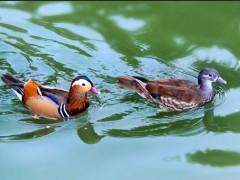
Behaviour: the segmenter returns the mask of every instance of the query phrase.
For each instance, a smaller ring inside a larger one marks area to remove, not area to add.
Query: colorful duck
[[[134,90],[149,101],[154,102],[165,108],[172,110],[178,111],[182,111],[191,109],[196,108],[205,104],[213,100],[214,96],[215,96],[215,92],[212,86],[212,83],[215,82],[226,84],[226,81],[221,78],[219,74],[216,69],[210,68],[205,68],[200,71],[198,78],[198,84],[195,84],[187,80],[175,79],[151,80],[145,78],[134,76],[121,76],[117,77],[117,83],[121,86],[130,89]]]
[[[64,118],[76,115],[84,111],[88,108],[90,104],[87,96],[87,92],[90,91],[95,94],[100,94],[100,91],[95,88],[92,82],[88,77],[84,75],[80,75],[73,79],[69,91],[53,87],[44,86],[37,83],[31,79],[25,83],[19,80],[9,73],[1,75],[1,79],[11,88],[12,88],[22,102],[24,106],[25,106],[31,110],[33,114],[39,117],[43,117],[51,119],[55,119]]]

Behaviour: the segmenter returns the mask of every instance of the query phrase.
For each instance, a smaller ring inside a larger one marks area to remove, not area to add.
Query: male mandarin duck
[[[198,84],[195,84],[187,80],[175,79],[151,80],[145,78],[134,76],[121,76],[117,77],[117,83],[121,86],[130,89],[134,90],[149,101],[154,102],[170,110],[181,111],[192,109],[202,106],[211,101],[212,101],[216,93],[215,92],[212,86],[212,83],[215,82],[226,84],[226,81],[221,78],[219,74],[216,69],[210,68],[205,68],[200,71],[198,78]]]
[[[90,91],[95,94],[100,94],[100,91],[95,88],[92,82],[88,77],[84,75],[80,75],[73,79],[70,88],[69,92],[66,90],[53,87],[44,86],[37,83],[31,79],[25,83],[19,80],[9,73],[1,75],[1,79],[11,88],[12,88],[24,105],[31,110],[34,115],[51,119],[56,119],[63,118],[71,116],[76,115],[84,111],[88,108],[90,104],[87,96],[87,92]]]

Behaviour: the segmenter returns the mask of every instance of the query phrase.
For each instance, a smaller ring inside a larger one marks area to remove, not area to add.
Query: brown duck
[[[89,101],[87,96],[87,92],[90,91],[95,94],[100,94],[100,91],[95,88],[92,82],[88,77],[84,75],[80,75],[73,79],[69,91],[53,87],[44,86],[37,83],[31,79],[25,83],[19,80],[9,73],[1,75],[1,79],[11,88],[12,88],[22,102],[24,106],[30,109],[34,115],[51,119],[56,119],[63,118],[76,115],[86,110],[89,106]]]
[[[121,76],[117,77],[117,83],[121,86],[130,89],[135,90],[139,94],[147,99],[148,101],[156,103],[171,110],[180,111],[188,110],[202,106],[211,101],[212,101],[216,93],[215,92],[212,86],[212,83],[215,82],[226,84],[226,81],[221,78],[219,74],[216,69],[210,68],[205,68],[200,71],[198,78],[198,84],[195,84],[190,81],[186,80],[176,79],[148,80],[148,79],[136,76]]]

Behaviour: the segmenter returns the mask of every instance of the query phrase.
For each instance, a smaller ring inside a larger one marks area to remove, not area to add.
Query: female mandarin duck
[[[100,94],[100,91],[95,88],[91,80],[86,76],[80,75],[73,79],[70,88],[69,93],[67,90],[50,87],[41,85],[35,82],[31,79],[25,83],[19,80],[12,75],[8,73],[1,75],[1,78],[8,86],[12,88],[24,105],[32,111],[32,113],[38,116],[52,119],[56,119],[63,118],[71,116],[76,115],[86,110],[89,106],[89,101],[87,96],[87,92],[90,91],[95,94]]]
[[[215,69],[211,68],[205,68],[200,71],[198,78],[198,85],[191,82],[187,80],[175,79],[153,80],[148,80],[144,78],[135,76],[121,76],[117,77],[117,83],[122,86],[126,88],[134,90],[149,101],[154,102],[170,110],[181,111],[192,109],[203,105],[213,100],[214,96],[215,96],[215,92],[212,86],[212,82],[216,82],[226,84],[226,81],[221,78],[219,74]]]

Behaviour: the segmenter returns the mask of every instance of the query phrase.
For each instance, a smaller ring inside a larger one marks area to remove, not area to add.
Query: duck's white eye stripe
[[[72,84],[72,87],[76,85],[84,86],[89,82],[83,79],[81,79],[76,81]]]
[[[37,91],[40,96],[42,96],[42,93],[39,87],[37,87]]]
[[[202,75],[202,77],[205,77],[209,78],[209,75]]]

